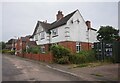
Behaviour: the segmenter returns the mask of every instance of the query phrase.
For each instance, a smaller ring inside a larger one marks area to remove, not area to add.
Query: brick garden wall
[[[33,53],[28,54],[28,53],[16,55],[18,56],[30,59],[37,60],[38,61],[51,62],[53,61],[53,55],[49,52],[50,53],[42,54],[31,54]]]

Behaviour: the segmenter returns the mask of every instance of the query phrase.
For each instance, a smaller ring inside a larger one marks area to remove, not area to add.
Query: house
[[[15,42],[16,53],[22,53],[25,49],[26,51],[26,46],[27,44],[30,40],[29,41],[30,37],[31,36],[24,36],[26,37],[21,37],[17,39],[16,44]]]
[[[15,44],[16,52],[16,54],[21,54],[24,50],[25,52],[27,48],[36,46],[37,45],[35,41],[31,41],[30,38],[32,36],[29,35],[27,36],[18,38]]]
[[[80,10],[75,10],[75,11],[65,16],[62,13],[62,11],[58,11],[58,14],[56,16],[56,21],[55,21],[52,23],[50,23],[38,21],[36,26],[32,35],[33,40],[36,41],[37,45],[39,45],[41,47],[41,51],[44,52],[49,51],[50,46],[55,44],[56,45],[58,44],[70,49],[73,53],[80,52],[82,50],[88,50],[92,48],[93,44],[97,39],[96,38],[96,29],[93,29],[91,26],[91,22],[89,21],[85,21],[79,11]]]
[[[16,39],[10,39],[10,41],[9,39],[7,43],[6,41],[6,49],[13,50],[15,50],[15,42],[18,40]]]

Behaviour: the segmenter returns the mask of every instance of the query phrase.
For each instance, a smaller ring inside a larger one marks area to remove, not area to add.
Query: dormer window
[[[52,37],[54,37],[58,36],[58,29],[56,28],[57,29],[53,29],[52,32]]]

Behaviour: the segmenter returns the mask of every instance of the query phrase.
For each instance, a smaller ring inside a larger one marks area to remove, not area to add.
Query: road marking
[[[47,67],[58,71],[69,74],[73,76],[79,77],[81,77],[76,74],[66,71],[56,68],[52,67],[48,65],[45,66]]]

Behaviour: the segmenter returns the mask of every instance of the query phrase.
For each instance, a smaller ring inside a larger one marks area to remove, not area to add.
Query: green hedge
[[[42,53],[40,51],[40,47],[36,46],[35,47],[31,47],[27,49],[28,54],[29,53],[38,54]]]
[[[66,48],[62,46],[58,45],[53,45],[51,48],[52,54],[53,52],[54,60],[55,62],[61,64],[65,64],[69,63],[69,57],[71,53],[70,53],[69,49]]]
[[[7,50],[9,49],[6,49],[2,50],[2,53],[5,54],[9,54],[14,55],[15,53],[15,51]]]

